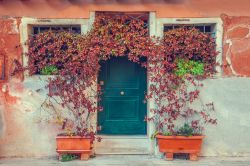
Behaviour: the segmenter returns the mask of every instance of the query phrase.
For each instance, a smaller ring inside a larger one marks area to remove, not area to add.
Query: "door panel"
[[[138,105],[139,99],[138,97],[108,97],[110,98],[106,98],[106,112],[107,116],[106,121],[125,120],[132,120],[136,121],[140,120],[138,118],[139,109]],[[120,111],[117,111],[118,110]]]
[[[134,88],[138,89],[139,83],[139,78],[137,77],[138,73],[136,65],[132,64],[132,62],[128,61],[129,60],[119,58],[119,60],[117,59],[112,59],[107,67],[107,84],[106,88]]]
[[[99,104],[103,107],[103,111],[98,113],[98,124],[101,128],[100,134],[123,135],[142,134],[146,134],[146,122],[143,120],[146,115],[146,105],[144,101],[144,98],[146,90],[146,69],[141,67],[139,64],[130,61],[125,57],[115,57],[105,62],[101,63],[101,71],[99,75],[99,82],[102,81],[103,82],[102,89],[102,99]]]

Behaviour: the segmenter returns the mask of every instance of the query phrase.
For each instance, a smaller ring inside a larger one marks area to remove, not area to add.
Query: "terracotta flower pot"
[[[59,155],[59,160],[61,157],[61,155],[66,153],[73,154],[80,154],[80,159],[83,160],[88,160],[91,153],[91,148],[92,150],[91,143],[91,139],[87,137],[73,136],[57,136],[56,139],[57,146],[57,150],[56,150]]]
[[[200,154],[201,148],[202,143],[204,136],[167,136],[157,135],[156,138],[158,139],[159,151],[166,154],[165,155],[167,160],[173,160],[173,154],[176,153],[188,153],[190,157],[190,160],[198,160],[198,155]]]

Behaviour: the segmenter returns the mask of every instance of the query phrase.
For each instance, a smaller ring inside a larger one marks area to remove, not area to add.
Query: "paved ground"
[[[0,165],[3,166],[55,166],[59,165],[64,166],[164,166],[219,166],[250,166],[250,157],[219,157],[221,158],[215,157],[202,157],[199,161],[195,161],[183,160],[177,159],[173,161],[167,161],[163,159],[158,159],[152,156],[142,155],[98,155],[98,156],[87,161],[82,161],[78,160],[67,162],[58,162],[56,158],[4,158],[0,159]]]

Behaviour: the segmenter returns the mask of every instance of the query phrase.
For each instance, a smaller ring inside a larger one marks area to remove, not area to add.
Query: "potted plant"
[[[173,160],[173,157],[174,153],[188,153],[190,158],[190,160],[197,160],[201,150],[202,143],[204,136],[202,135],[197,135],[194,133],[193,132],[193,128],[188,125],[189,124],[184,124],[184,126],[178,131],[178,135],[172,135],[169,133],[158,133],[156,136],[156,137],[158,141],[159,151],[166,154],[165,155],[165,156],[167,160]]]
[[[153,137],[156,137],[159,147],[159,151],[165,154],[166,160],[173,160],[173,154],[178,153],[188,153],[191,160],[197,160],[201,150],[202,142],[204,138],[203,131],[206,124],[215,124],[218,122],[210,115],[214,109],[213,103],[202,104],[198,102],[200,89],[203,85],[202,80],[212,76],[215,72],[215,60],[217,53],[215,50],[215,41],[210,35],[200,32],[194,28],[188,29],[184,27],[165,32],[164,37],[161,42],[163,53],[158,55],[160,60],[158,63],[154,63],[150,66],[156,71],[161,71],[156,74],[152,74],[151,79],[150,92],[148,96],[154,100],[157,107],[151,110],[154,114],[153,116],[148,118],[148,120],[153,121],[156,127],[156,131]]]
[[[62,136],[60,135],[56,137],[57,150],[56,150],[59,155],[59,160],[62,160],[64,154],[80,154],[80,159],[83,160],[88,160],[90,156],[92,153],[92,146],[91,137],[83,136],[67,136],[69,135]]]

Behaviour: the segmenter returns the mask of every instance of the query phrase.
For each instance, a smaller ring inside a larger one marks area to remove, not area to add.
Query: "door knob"
[[[100,85],[104,85],[104,81],[100,81]]]
[[[120,94],[123,95],[125,94],[124,91],[121,91]]]

